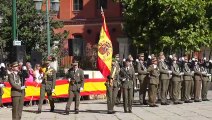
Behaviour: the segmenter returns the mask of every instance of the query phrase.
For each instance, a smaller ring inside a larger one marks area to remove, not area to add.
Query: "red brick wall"
[[[101,13],[100,9],[97,9],[96,2],[96,0],[83,0],[83,10],[81,11],[73,11],[73,0],[60,0],[60,11],[57,20],[63,21],[64,23],[64,28],[55,30],[56,33],[61,32],[65,31],[63,30],[69,31],[69,35],[67,39],[73,38],[73,34],[81,34],[86,43],[90,43],[92,45],[96,44],[98,41],[98,35],[99,35],[102,23]],[[108,28],[111,38],[113,45],[114,53],[118,53],[118,46],[117,37],[123,36],[123,33],[121,27],[122,18],[121,13],[121,8],[119,3],[115,3],[111,0],[108,0],[107,9],[104,9],[104,13],[105,15]],[[69,57],[62,59],[62,64],[64,65],[70,62],[70,58]],[[67,49],[68,43],[69,42],[64,42],[64,49]]]
[[[83,0],[83,10],[81,11],[73,11],[73,0],[61,0],[60,3],[60,19],[70,19],[68,20],[75,18],[82,18],[87,19],[100,18],[101,16],[99,8],[98,10],[96,4],[96,0]],[[105,15],[105,16],[110,17],[120,17],[121,13],[121,11],[120,4],[118,3],[113,2],[112,0],[108,0],[108,2],[107,9],[104,9]]]

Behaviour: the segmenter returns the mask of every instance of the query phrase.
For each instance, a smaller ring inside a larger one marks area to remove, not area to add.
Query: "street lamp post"
[[[17,16],[16,5],[16,0],[12,0],[12,37],[13,41],[15,41],[17,37],[17,33],[16,35],[17,29],[17,20],[16,16],[17,18],[16,14]]]
[[[1,52],[0,50],[1,55],[0,58],[1,58],[1,62],[3,62],[3,49],[4,45],[3,47],[4,44],[2,44],[3,41],[0,42],[1,43],[0,46],[1,44],[0,48]],[[1,25],[3,21],[3,17],[0,13],[0,25]]]
[[[47,29],[47,42],[48,56],[50,55],[50,49],[51,51],[50,43],[51,39],[50,30],[49,15],[49,5],[48,0],[46,0],[46,15]],[[51,0],[52,7],[53,11],[54,11],[58,12],[59,10],[59,0]],[[36,10],[39,11],[42,9],[42,4],[43,0],[32,0],[34,1]]]
[[[0,13],[0,25],[3,21],[3,17]]]

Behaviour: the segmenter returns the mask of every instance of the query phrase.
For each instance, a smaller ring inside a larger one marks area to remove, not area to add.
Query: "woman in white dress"
[[[40,64],[36,64],[34,70],[34,78],[36,83],[41,83],[42,81],[43,73],[41,72],[41,68]]]

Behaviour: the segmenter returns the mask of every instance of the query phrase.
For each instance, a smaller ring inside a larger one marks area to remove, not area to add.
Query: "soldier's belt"
[[[71,81],[71,83],[76,84],[81,84],[81,82]]]
[[[52,79],[48,79],[45,81],[54,81]]]
[[[132,81],[130,79],[127,79],[122,82]]]

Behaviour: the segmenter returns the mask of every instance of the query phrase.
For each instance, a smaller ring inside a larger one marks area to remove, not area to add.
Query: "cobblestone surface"
[[[74,104],[72,104],[71,109],[70,115],[64,115],[64,111],[66,103],[65,102],[61,103],[56,103],[55,106],[55,112],[51,113],[50,111],[49,113],[49,104],[43,105],[43,109],[41,114],[36,114],[37,106],[28,107],[24,107],[22,118],[22,120],[212,120],[212,90],[210,90],[208,94],[208,99],[209,97],[210,101],[204,102],[193,103],[178,105],[174,105],[172,104],[167,106],[163,106],[159,105],[160,106],[156,108],[152,108],[144,105],[140,105],[137,103],[133,104],[133,113],[124,113],[123,110],[123,106],[121,105],[116,106],[115,109],[116,113],[114,114],[107,114],[106,101],[106,99],[98,100],[91,100],[81,101],[79,114],[74,114]],[[11,108],[2,108],[4,109],[0,109],[0,120],[11,120],[12,118],[12,113]],[[138,100],[138,97],[134,98]]]

